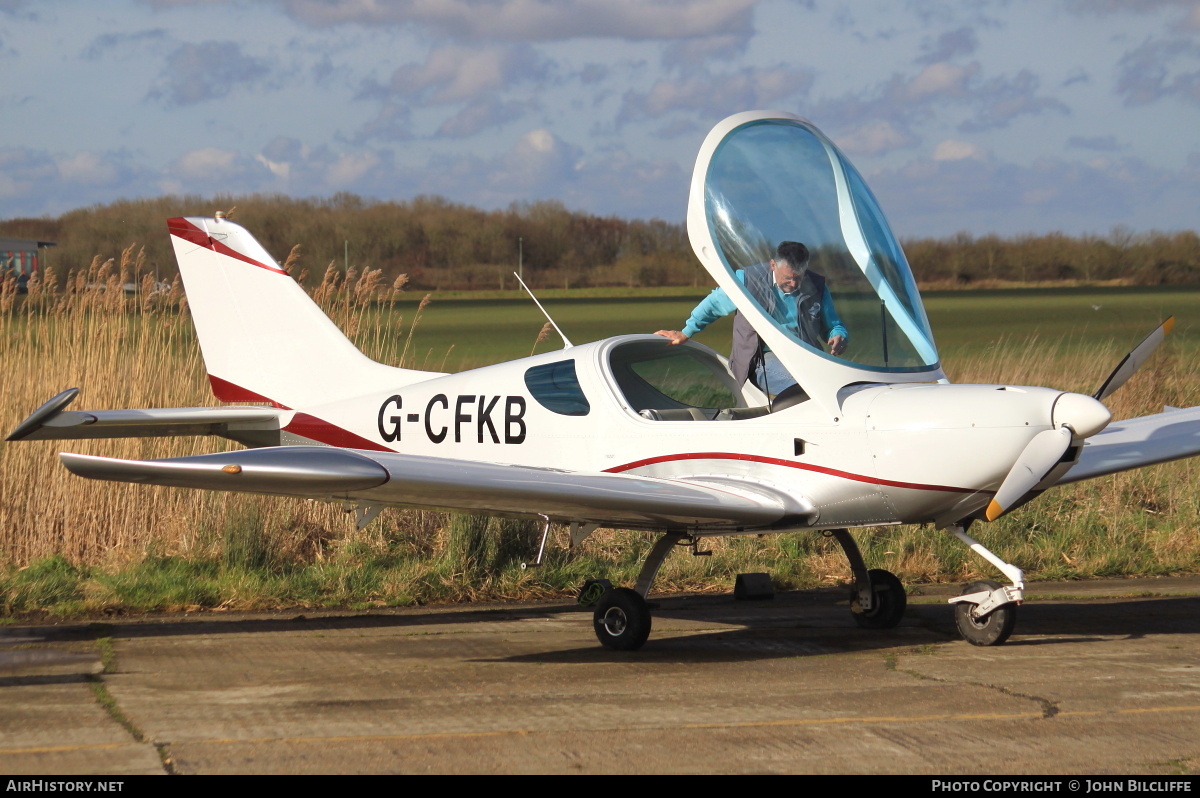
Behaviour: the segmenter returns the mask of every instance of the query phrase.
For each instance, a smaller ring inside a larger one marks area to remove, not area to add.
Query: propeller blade
[[[1174,324],[1174,317],[1172,316],[1166,320],[1129,353],[1125,357],[1118,365],[1092,397],[1098,400],[1102,400],[1113,393],[1127,381],[1145,362],[1161,343],[1172,329]]]
[[[1060,460],[1071,444],[1073,435],[1071,429],[1065,426],[1056,429],[1046,430],[1033,437],[1016,461],[984,513],[988,521],[994,521],[1018,502],[1041,481]]]

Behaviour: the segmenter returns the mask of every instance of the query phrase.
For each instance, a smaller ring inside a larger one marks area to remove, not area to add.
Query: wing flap
[[[67,468],[78,475],[94,479],[207,489],[367,501],[427,508],[518,515],[543,514],[555,519],[655,529],[712,526],[724,528],[756,528],[784,522],[798,523],[795,512],[781,498],[762,491],[738,490],[728,486],[598,472],[576,472],[393,453],[306,446],[264,448],[152,461],[132,461],[64,453],[60,455]]]
[[[1103,431],[1087,439],[1077,462],[1056,484],[1066,484],[1118,472],[1200,455],[1200,406],[1186,409],[1173,409],[1163,413],[1122,421],[1111,422]]]
[[[556,519],[656,528],[719,524],[731,526],[766,526],[780,521],[787,514],[782,502],[763,495],[755,495],[697,483],[622,474],[569,471],[378,452],[362,452],[388,469],[392,479],[374,493],[401,504],[486,512],[525,514],[541,513]]]

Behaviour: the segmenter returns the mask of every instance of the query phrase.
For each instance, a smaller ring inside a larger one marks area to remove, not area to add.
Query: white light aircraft
[[[972,645],[996,645],[1009,637],[1024,590],[1023,574],[966,535],[973,522],[993,520],[1054,486],[1200,453],[1200,406],[1114,423],[1101,401],[1127,380],[1169,330],[1170,319],[1127,357],[1093,397],[1040,387],[949,384],[909,266],[868,187],[841,152],[814,125],[784,112],[747,112],[725,119],[711,131],[697,156],[686,223],[695,255],[803,390],[775,397],[733,380],[724,357],[693,341],[672,347],[656,334],[628,334],[560,350],[455,374],[408,370],[376,363],[358,351],[246,230],[224,218],[176,218],[168,224],[212,388],[221,401],[260,404],[204,408],[68,411],[79,389],[66,390],[40,407],[7,440],[214,435],[245,445],[244,450],[140,462],[62,452],[61,461],[73,474],[96,479],[351,502],[364,525],[386,506],[401,505],[531,517],[550,522],[568,523],[573,546],[601,525],[661,532],[633,588],[606,589],[594,608],[595,635],[609,649],[641,648],[652,629],[646,596],[667,553],[710,536],[809,530],[831,535],[844,547],[853,573],[852,615],[863,628],[892,628],[905,611],[905,592],[896,575],[866,566],[848,528],[928,523],[958,537],[1002,572],[1010,584],[978,580],[951,601],[959,630]],[[766,262],[780,241],[804,241],[850,335],[838,357],[795,339],[747,290],[735,271]]]

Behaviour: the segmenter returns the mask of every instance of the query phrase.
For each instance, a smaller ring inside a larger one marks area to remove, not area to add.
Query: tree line
[[[420,196],[408,201],[374,201],[344,192],[324,199],[256,195],[215,197],[177,196],[121,201],[74,210],[55,218],[22,218],[0,221],[0,236],[57,241],[46,259],[59,280],[96,259],[116,258],[132,244],[145,250],[138,262],[157,279],[170,282],[177,270],[164,223],[172,216],[210,216],[217,210],[231,211],[281,263],[298,244],[296,274],[312,285],[319,283],[328,266],[379,271],[381,281],[389,283],[406,274],[410,288],[428,290],[466,290],[515,288],[512,272],[519,268],[532,287],[707,285],[711,282],[692,253],[684,224],[655,220],[630,220],[571,211],[558,201],[515,203],[502,210],[486,211],[433,196]],[[1106,235],[1070,236],[1059,233],[1005,237],[960,233],[951,237],[910,239],[902,242],[918,282],[925,288],[980,287],[1025,283],[1066,282],[1153,285],[1200,283],[1200,238],[1195,231],[1137,233],[1119,226]]]

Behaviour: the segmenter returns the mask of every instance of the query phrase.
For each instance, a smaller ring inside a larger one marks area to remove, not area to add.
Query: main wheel
[[[636,592],[628,588],[617,588],[605,592],[597,604],[593,618],[594,631],[601,644],[610,649],[624,651],[638,650],[646,641],[651,631],[651,616],[645,600]]]
[[[1017,604],[1006,604],[979,618],[973,616],[972,612],[977,605],[964,602],[954,604],[955,622],[961,635],[968,643],[978,646],[993,646],[1002,644],[1008,639],[1015,625],[1017,609]],[[982,580],[965,585],[961,595],[985,591],[991,591],[1001,588],[998,583],[988,580]]]
[[[881,569],[872,569],[868,572],[873,594],[872,610],[865,612],[853,612],[854,619],[860,627],[874,629],[883,629],[895,627],[903,617],[907,602],[905,590],[900,580],[889,571]],[[857,592],[853,598],[857,600]]]

